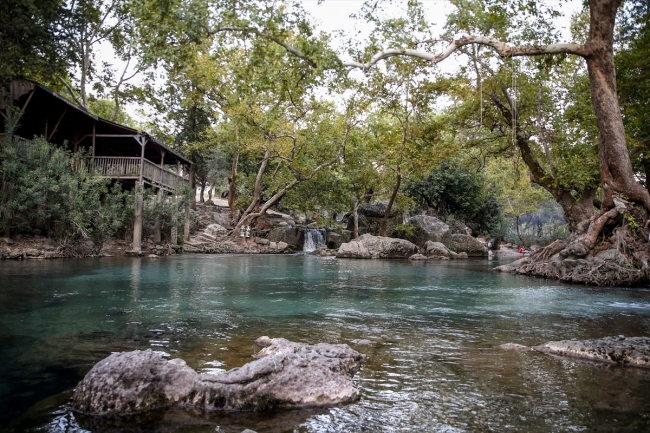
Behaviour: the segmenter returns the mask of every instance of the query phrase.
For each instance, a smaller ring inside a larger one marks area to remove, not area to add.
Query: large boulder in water
[[[451,241],[452,234],[448,225],[436,217],[424,215],[417,215],[409,219],[407,225],[412,228],[399,236],[412,242],[421,248],[423,248],[427,241],[438,242],[445,244]]]
[[[342,244],[336,256],[340,258],[350,257],[355,258],[408,258],[419,251],[418,247],[415,244],[403,239],[375,236],[369,234],[365,234],[347,244]]]
[[[457,253],[465,253],[469,256],[479,257],[488,255],[488,249],[486,245],[470,235],[462,234],[453,234],[450,241],[444,244],[450,249]]]
[[[253,410],[274,407],[310,407],[327,406],[354,401],[359,398],[359,392],[354,386],[352,378],[364,362],[365,357],[345,344],[323,344],[309,345],[291,342],[281,338],[260,337],[256,343],[267,346],[256,354],[257,360],[221,374],[199,374],[180,359],[167,360],[160,353],[149,350],[115,353],[95,365],[75,388],[73,399],[73,409],[87,414],[100,415],[131,414],[173,405],[211,410]]]

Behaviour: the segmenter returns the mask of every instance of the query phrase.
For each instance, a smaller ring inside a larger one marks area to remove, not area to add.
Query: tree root
[[[645,221],[646,216],[644,212],[620,197],[614,197],[615,208],[602,210],[587,221],[581,223],[575,233],[565,240],[557,241],[539,250],[527,259],[521,261],[513,271],[518,274],[550,278],[566,282],[603,286],[634,286],[650,282],[650,247],[647,240],[648,231],[640,227],[639,221]]]
[[[611,261],[607,261],[580,259],[576,260],[572,259],[564,259],[564,260],[545,262],[536,262],[524,264],[514,271],[518,274],[545,277],[559,280],[564,282],[579,283],[601,286],[632,286],[641,284],[647,280],[646,273],[640,269],[630,269]]]

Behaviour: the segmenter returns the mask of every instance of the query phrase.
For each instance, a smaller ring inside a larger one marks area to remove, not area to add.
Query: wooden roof
[[[172,149],[166,146],[147,133],[95,116],[43,85],[32,81],[23,80],[11,82],[10,86],[11,104],[0,101],[0,114],[5,116],[9,104],[24,110],[15,134],[26,139],[31,139],[42,135],[49,141],[60,146],[64,146],[72,151],[85,146],[96,156],[111,156],[140,157],[142,149],[140,143],[143,138],[145,142],[145,158],[157,164],[173,165],[177,164],[192,165],[191,161]]]

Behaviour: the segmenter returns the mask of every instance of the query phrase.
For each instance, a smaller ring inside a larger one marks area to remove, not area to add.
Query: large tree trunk
[[[580,223],[591,218],[594,214],[594,201],[596,190],[588,188],[583,190],[580,198],[576,199],[570,190],[558,187],[551,192],[558,203],[562,207],[565,219],[567,223],[570,232],[575,232]]]
[[[235,207],[236,194],[237,182],[237,173],[239,153],[238,151],[234,154],[231,170],[231,175],[229,184],[228,197],[228,205],[230,209],[231,213],[231,221],[236,221],[237,210]]]
[[[635,180],[626,142],[626,137],[616,87],[616,78],[613,51],[615,17],[622,0],[590,0],[590,31],[586,46],[590,54],[586,58],[590,82],[592,101],[598,125],[600,136],[599,156],[602,185],[605,195],[602,206],[605,211],[614,207],[613,193],[622,193],[633,201],[643,204],[646,209],[650,211],[650,194]]]
[[[248,216],[259,207],[261,199],[261,186],[262,178],[268,164],[271,154],[270,149],[267,149],[259,167],[254,186],[254,192],[253,199],[247,208],[241,216],[238,223],[235,227],[235,232],[243,223],[248,221]]]

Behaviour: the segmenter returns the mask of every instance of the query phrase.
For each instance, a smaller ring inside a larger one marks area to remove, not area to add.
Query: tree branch
[[[432,64],[436,64],[447,58],[453,53],[466,45],[477,44],[489,46],[495,49],[499,56],[504,57],[530,56],[535,55],[558,54],[564,53],[578,55],[584,57],[590,53],[585,46],[572,43],[544,45],[535,45],[513,46],[494,38],[485,36],[467,35],[453,41],[449,45],[445,50],[440,53],[434,54],[418,50],[389,48],[374,55],[368,63],[362,63],[351,61],[347,62],[343,62],[344,66],[359,68],[366,70],[382,60],[396,56],[407,56],[419,58],[430,61]]]

